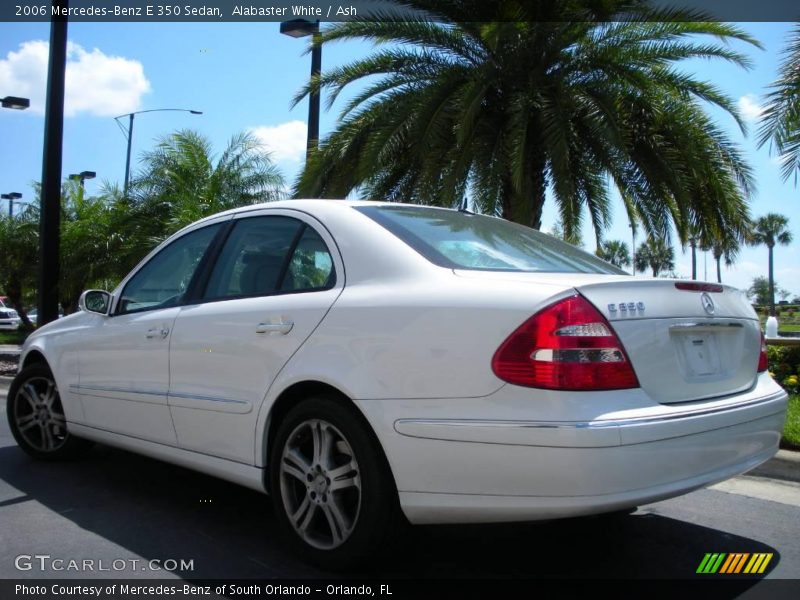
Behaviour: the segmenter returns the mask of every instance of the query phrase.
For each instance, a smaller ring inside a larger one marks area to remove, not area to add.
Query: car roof
[[[313,214],[319,210],[328,210],[332,208],[339,208],[343,209],[366,206],[383,206],[423,208],[438,208],[442,210],[456,210],[451,208],[383,201],[365,200],[323,199],[288,199],[254,204],[235,208],[215,214],[194,223],[189,227],[224,216],[271,208],[276,209],[290,209],[307,211]]]

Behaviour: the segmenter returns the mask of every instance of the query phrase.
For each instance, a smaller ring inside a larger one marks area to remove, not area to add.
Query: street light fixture
[[[311,55],[312,59],[311,66],[311,80],[319,76],[321,69],[321,46],[320,25],[319,21],[312,22],[305,19],[297,19],[280,23],[280,33],[296,38],[313,36],[313,41]],[[307,161],[311,151],[318,147],[320,114],[320,95],[318,90],[312,90],[309,96],[308,134],[307,141]]]
[[[96,176],[96,172],[92,171],[82,171],[81,173],[75,174],[71,174],[68,176],[70,180],[76,180],[80,182],[81,188],[85,188],[85,179],[94,179]]]
[[[133,128],[135,115],[140,114],[154,112],[166,112],[170,111],[185,112],[196,115],[203,115],[202,111],[179,108],[165,108],[161,109],[154,109],[138,111],[117,116],[115,120],[125,136],[127,140],[126,167],[124,185],[124,196],[127,197],[130,179],[130,168]],[[127,116],[128,118],[128,125],[127,129],[120,123],[120,119]]]
[[[5,200],[9,200],[9,217],[13,217],[13,207],[14,201],[22,198],[22,194],[17,192],[13,192],[5,194],[1,194],[0,197]]]
[[[0,102],[3,108],[7,108],[19,110],[24,110],[30,107],[30,100],[26,98],[16,97],[12,96],[8,96],[1,99],[0,98]]]

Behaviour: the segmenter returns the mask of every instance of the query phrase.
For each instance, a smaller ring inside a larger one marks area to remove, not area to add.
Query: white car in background
[[[16,330],[20,328],[21,320],[17,312],[9,303],[8,298],[4,296],[0,296],[0,330]]]
[[[81,297],[81,311],[40,328],[27,339],[7,405],[12,433],[25,452],[42,459],[71,457],[93,440],[183,465],[271,494],[281,530],[308,559],[331,568],[371,557],[391,536],[397,523],[471,523],[548,519],[618,511],[683,494],[745,472],[772,457],[778,447],[786,409],[786,394],[769,376],[758,318],[744,295],[732,287],[700,282],[635,278],[585,252],[536,231],[495,218],[451,210],[386,203],[298,200],[246,207],[207,218],[173,235],[141,262],[113,293],[89,290]]]

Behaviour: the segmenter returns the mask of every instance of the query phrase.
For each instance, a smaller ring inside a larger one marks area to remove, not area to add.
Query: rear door
[[[343,268],[332,239],[321,225],[306,214],[290,210],[267,210],[242,215],[237,218],[195,305],[181,307],[174,325],[170,353],[170,381],[169,401],[180,447],[251,464],[254,459],[255,424],[259,407],[277,373],[319,324],[343,288]]]

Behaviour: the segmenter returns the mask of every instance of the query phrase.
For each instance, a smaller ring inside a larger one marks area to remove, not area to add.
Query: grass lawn
[[[782,439],[785,446],[792,446],[796,449],[800,449],[800,395],[792,395],[789,399],[788,411]]]
[[[788,332],[800,332],[800,325],[796,324],[784,324],[779,321],[779,333]]]
[[[10,344],[17,345],[22,344],[29,334],[31,332],[20,330],[14,331],[0,331],[0,345]]]

